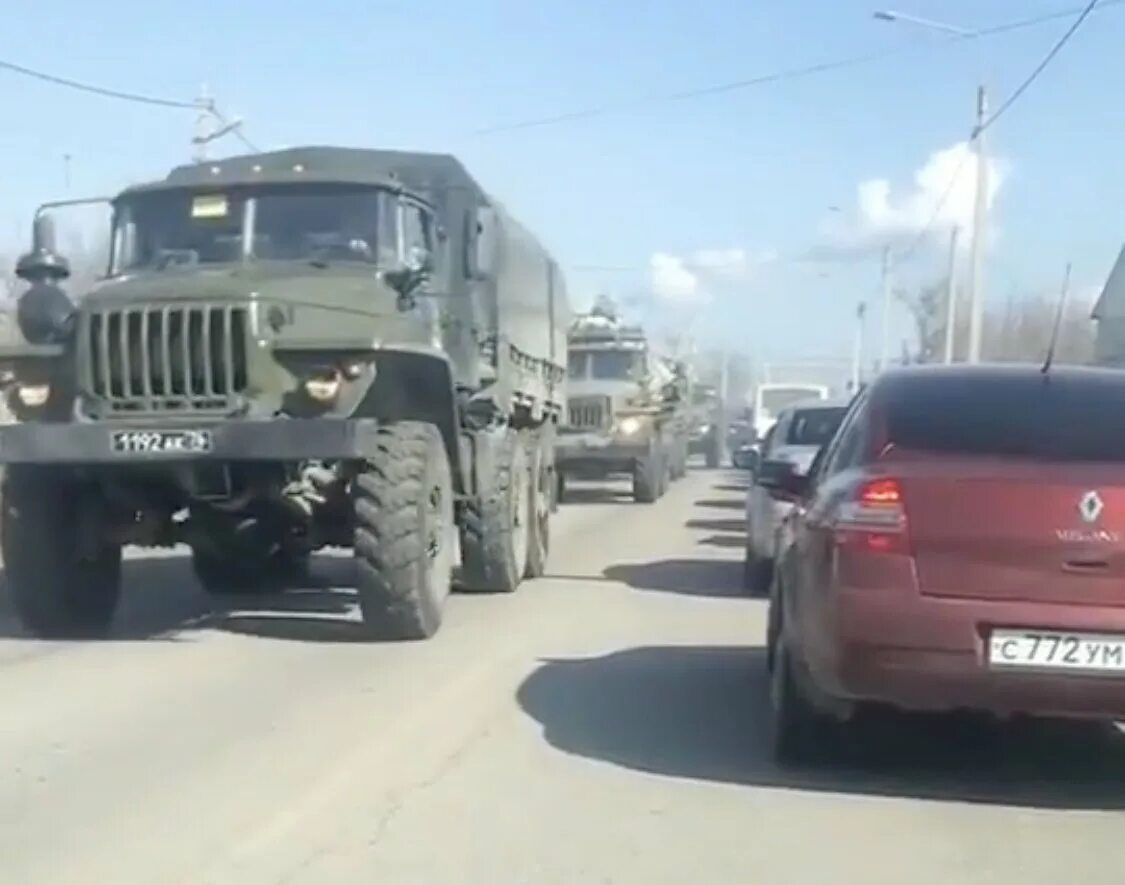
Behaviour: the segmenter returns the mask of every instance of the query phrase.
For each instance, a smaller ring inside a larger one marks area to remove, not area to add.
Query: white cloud
[[[678,255],[660,252],[654,253],[650,259],[650,281],[653,292],[658,300],[675,304],[705,304],[711,300],[712,290],[715,286],[746,281],[755,267],[776,259],[774,252],[763,252],[752,258],[743,248],[727,248],[704,248],[686,255]]]
[[[709,300],[707,295],[701,288],[699,278],[688,266],[683,257],[659,252],[653,254],[650,259],[651,284],[655,295],[661,300],[675,303],[696,302]]]
[[[967,142],[961,142],[933,152],[915,173],[910,187],[896,191],[887,178],[873,178],[858,184],[855,211],[840,218],[832,218],[822,228],[821,243],[813,250],[814,257],[841,258],[865,256],[887,246],[901,248],[908,245],[924,231],[927,239],[944,240],[955,225],[962,230],[961,244],[967,244],[972,233],[978,159]],[[1008,172],[1007,163],[989,157],[987,205],[991,209]]]

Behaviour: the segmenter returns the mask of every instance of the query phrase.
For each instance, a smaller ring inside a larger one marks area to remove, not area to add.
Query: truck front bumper
[[[593,433],[561,434],[556,438],[555,455],[557,467],[577,472],[603,473],[616,472],[631,472],[637,462],[647,457],[650,452],[650,441],[644,438],[626,441],[618,437]]]
[[[364,458],[374,450],[377,423],[370,420],[330,419],[295,419],[249,420],[230,419],[216,422],[126,422],[20,423],[0,426],[0,463],[110,464],[120,466],[198,461],[296,461],[315,458],[330,460]]]

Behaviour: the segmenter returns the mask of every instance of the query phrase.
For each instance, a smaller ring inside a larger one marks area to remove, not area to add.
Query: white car
[[[783,410],[762,441],[756,467],[760,470],[768,462],[790,462],[797,473],[807,473],[821,447],[830,441],[847,411],[849,401],[813,399],[790,406]],[[775,500],[767,489],[753,482],[748,489],[746,503],[746,548],[743,586],[755,596],[767,593],[772,577],[775,538],[781,522],[791,505]]]

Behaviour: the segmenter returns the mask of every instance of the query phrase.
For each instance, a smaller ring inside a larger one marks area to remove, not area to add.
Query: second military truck
[[[567,477],[599,479],[622,473],[631,477],[633,497],[637,502],[652,503],[664,493],[670,481],[685,475],[688,454],[687,375],[682,364],[655,354],[642,328],[621,322],[611,302],[602,298],[587,315],[576,317],[569,334],[567,413],[556,442],[556,464],[559,497],[564,496]]]
[[[0,363],[14,374],[8,397],[18,422],[0,429],[0,459],[5,464],[2,545],[10,592],[25,625],[43,637],[104,632],[119,600],[122,546],[189,544],[200,583],[213,594],[271,589],[297,578],[312,551],[327,545],[353,547],[363,622],[372,636],[425,639],[438,630],[452,580],[471,590],[508,592],[545,568],[554,482],[554,432],[565,401],[567,298],[558,266],[529,233],[509,216],[450,155],[310,147],[183,166],[158,182],[129,188],[113,200],[112,248],[105,280],[76,299],[64,290],[68,264],[56,251],[50,213],[38,212],[32,250],[16,269],[29,286],[17,306],[18,332],[0,351]]]

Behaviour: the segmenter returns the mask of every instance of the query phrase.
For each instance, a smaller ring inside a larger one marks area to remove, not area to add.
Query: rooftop
[[[129,187],[125,193],[131,193],[174,188],[225,187],[263,184],[318,183],[400,187],[417,192],[433,192],[456,188],[467,189],[484,199],[484,192],[455,157],[445,154],[316,146],[307,146],[276,151],[250,154],[176,167],[163,179]]]

